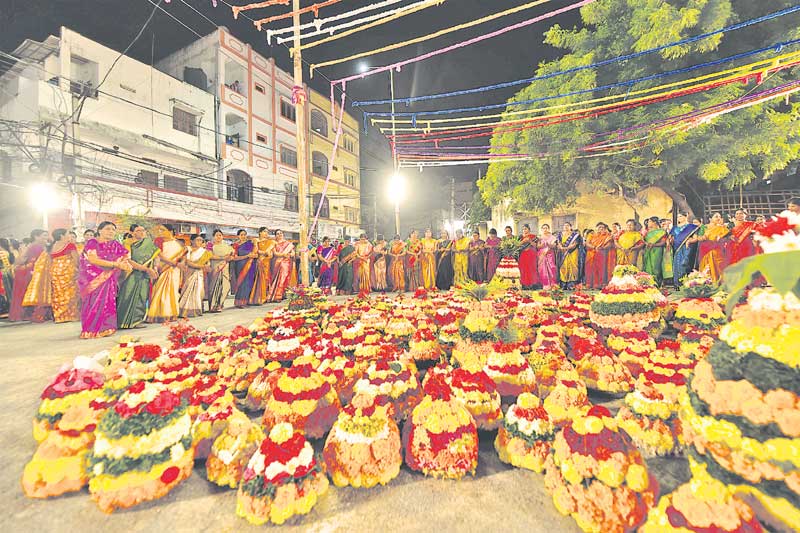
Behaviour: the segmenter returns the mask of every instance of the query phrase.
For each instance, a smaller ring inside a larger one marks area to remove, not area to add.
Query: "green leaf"
[[[726,310],[729,315],[747,288],[759,274],[782,295],[793,292],[800,297],[800,275],[798,275],[798,265],[800,265],[800,250],[761,254],[744,259],[733,265],[727,267],[723,273],[723,285],[730,294],[727,304]]]

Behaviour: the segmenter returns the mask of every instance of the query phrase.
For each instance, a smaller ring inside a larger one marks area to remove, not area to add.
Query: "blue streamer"
[[[677,74],[684,73],[703,68],[717,65],[772,50],[777,47],[785,47],[800,43],[800,39],[796,39],[761,48],[696,65],[650,75],[631,80],[627,80],[593,88],[537,98],[523,101],[489,105],[424,112],[402,113],[380,112],[372,112],[364,113],[365,117],[395,117],[424,115],[428,116],[490,110],[501,108],[510,108],[514,106],[526,105],[553,99],[579,95],[619,87],[631,86],[635,84]]]
[[[766,15],[703,34],[670,43],[639,52],[604,60],[590,65],[571,68],[566,70],[539,76],[475,88],[449,92],[398,99],[363,101],[355,101],[351,104],[353,107],[388,104],[395,102],[403,102],[407,105],[414,102],[478,93],[525,84],[581,71],[648,55],[672,47],[691,43],[708,38],[721,33],[733,31],[799,11],[800,11],[800,3],[791,7]]]

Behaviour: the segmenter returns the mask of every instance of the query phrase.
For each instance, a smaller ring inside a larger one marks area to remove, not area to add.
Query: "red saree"
[[[518,262],[520,271],[520,282],[523,288],[530,288],[539,283],[537,256],[537,251],[534,242],[536,238],[532,233],[521,237],[523,248],[520,254]]]
[[[753,235],[756,228],[755,222],[747,222],[747,221],[733,227],[731,231],[731,239],[728,244],[728,252],[729,264],[734,264],[745,258],[749,257],[758,253],[756,245],[753,239]]]
[[[593,248],[586,250],[585,266],[585,281],[587,286],[594,289],[602,289],[607,285],[610,277],[616,264],[616,253],[613,249],[613,235],[609,233],[605,234],[594,232],[587,240],[587,244],[591,245]]]

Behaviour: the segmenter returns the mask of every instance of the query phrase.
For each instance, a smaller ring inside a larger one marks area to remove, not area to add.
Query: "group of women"
[[[144,322],[157,323],[202,315],[206,301],[209,312],[220,312],[229,294],[234,294],[236,307],[281,301],[294,276],[294,247],[279,230],[273,240],[262,227],[258,239],[250,240],[245,230],[240,230],[233,246],[226,243],[220,230],[213,231],[213,241],[207,244],[203,235],[191,235],[188,247],[183,239],[176,237],[174,228],[167,224],[156,226],[157,238],[151,239],[142,225],[133,224],[123,242],[117,241],[117,227],[111,222],[102,222],[96,232],[86,231],[83,245],[75,245],[76,235],[63,229],[54,230],[52,237],[45,230],[34,230],[24,249],[16,251],[6,239],[0,240],[0,263],[3,269],[2,297],[11,321],[82,321],[81,338],[93,338],[111,335],[117,330],[140,327]]]

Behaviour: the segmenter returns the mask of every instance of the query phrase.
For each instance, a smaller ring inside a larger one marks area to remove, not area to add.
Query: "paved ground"
[[[90,500],[87,490],[47,501],[30,500],[23,496],[19,482],[24,466],[35,450],[36,444],[31,435],[31,423],[38,405],[38,396],[61,365],[69,363],[74,355],[95,353],[111,346],[115,339],[79,340],[79,324],[15,324],[0,320],[0,360],[4,366],[0,374],[0,488],[3,500],[0,521],[9,531],[156,532],[208,531],[217,532],[255,529],[235,516],[235,491],[219,488],[205,480],[202,465],[198,465],[190,478],[163,499],[107,516]],[[287,531],[487,531],[564,532],[579,531],[573,520],[559,515],[544,488],[543,476],[524,470],[510,468],[500,462],[493,448],[492,435],[482,435],[477,475],[458,482],[429,479],[404,467],[399,477],[386,486],[367,490],[331,488],[308,516],[293,519],[281,528]],[[202,329],[214,324],[221,332],[238,324],[247,324],[266,310],[267,306],[203,316],[192,322]],[[685,463],[670,460],[653,463],[664,489],[669,490],[686,477]],[[142,340],[163,343],[167,330],[163,325],[134,331]]]

